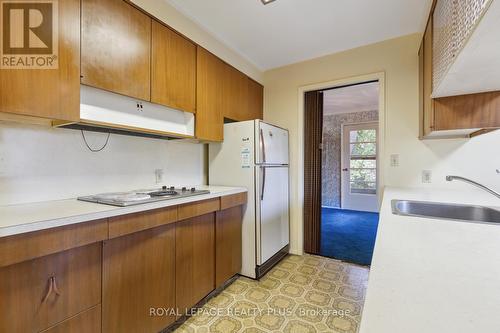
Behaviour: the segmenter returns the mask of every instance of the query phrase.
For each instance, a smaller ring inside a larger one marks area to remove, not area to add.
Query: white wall
[[[65,129],[55,129],[48,127],[0,122],[0,205],[63,199],[102,192],[127,190],[155,186],[155,169],[164,169],[164,185],[194,185],[205,184],[204,159],[204,145],[198,144],[125,136],[112,134],[107,147],[101,152],[93,153],[88,150],[83,141],[80,131]],[[100,147],[108,134],[99,133],[85,132],[91,147]]]
[[[226,62],[230,64],[252,78],[257,81],[262,82],[263,78],[263,74],[259,69],[236,52],[217,39],[210,33],[204,30],[197,24],[177,10],[177,9],[169,4],[164,0],[130,0],[135,4],[153,16],[169,25],[171,27],[184,35],[216,55]]]
[[[382,171],[386,186],[434,187],[445,188],[464,187],[468,185],[444,182],[445,174],[457,174],[473,178],[500,189],[500,176],[496,174],[495,169],[500,167],[500,155],[497,150],[500,139],[500,132],[495,132],[469,140],[448,140],[418,141],[419,123],[418,50],[421,38],[420,33],[406,36],[276,69],[266,72],[264,77],[265,93],[265,120],[290,129],[291,140],[291,248],[294,253],[301,253],[303,247],[302,218],[303,203],[299,195],[302,184],[300,180],[303,172],[300,166],[299,132],[304,130],[299,125],[299,87],[384,71],[386,88],[385,97],[385,145],[382,158],[386,167]],[[433,170],[433,184],[421,184],[421,170]],[[395,168],[389,167],[390,154],[400,154],[400,166]]]

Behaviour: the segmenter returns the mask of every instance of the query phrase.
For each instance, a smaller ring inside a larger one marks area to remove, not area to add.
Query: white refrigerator
[[[224,124],[224,143],[210,143],[209,148],[209,185],[237,186],[246,187],[248,191],[248,203],[244,212],[242,231],[242,266],[241,275],[256,279],[263,275],[288,253],[289,249],[289,138],[287,130],[269,124],[259,120]]]

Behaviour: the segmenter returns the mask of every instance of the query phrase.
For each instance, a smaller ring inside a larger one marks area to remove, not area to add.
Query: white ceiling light
[[[261,0],[264,5],[266,5],[276,0]]]

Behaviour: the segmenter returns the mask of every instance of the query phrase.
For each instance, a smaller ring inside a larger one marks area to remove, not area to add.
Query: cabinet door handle
[[[56,277],[54,276],[52,277],[53,285],[53,290],[57,296],[60,296],[61,294],[57,286]]]
[[[42,301],[42,303],[45,303],[51,294],[53,290],[53,277],[50,277],[49,280],[49,284],[47,292],[45,296]]]

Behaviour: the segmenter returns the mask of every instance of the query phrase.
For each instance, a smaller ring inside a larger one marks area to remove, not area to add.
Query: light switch
[[[162,169],[155,169],[155,180],[156,184],[159,184],[163,182],[163,178],[164,170]]]
[[[432,171],[428,170],[423,170],[422,173],[422,183],[432,183]]]
[[[399,167],[399,154],[394,154],[390,155],[390,166],[393,167]]]

